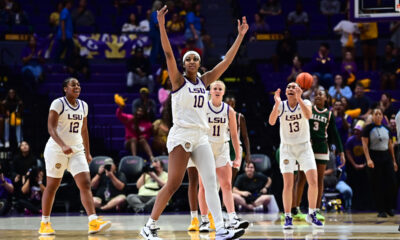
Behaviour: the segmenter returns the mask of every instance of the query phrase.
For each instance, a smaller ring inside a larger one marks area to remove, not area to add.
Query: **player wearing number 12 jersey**
[[[287,101],[281,101],[280,94],[280,89],[277,89],[274,96],[275,104],[273,109],[269,117],[269,123],[274,126],[277,119],[280,118],[280,135],[281,139],[280,152],[280,167],[283,177],[284,182],[283,197],[283,201],[285,217],[284,229],[292,229],[293,227],[291,212],[294,175],[293,173],[296,169],[296,161],[300,164],[300,169],[304,171],[309,185],[308,191],[309,213],[306,218],[307,222],[316,227],[323,227],[323,225],[316,217],[316,207],[318,190],[317,185],[317,174],[315,161],[310,141],[309,123],[308,120],[312,117],[311,102],[301,98],[302,91],[296,82],[292,82],[287,85],[286,91]]]
[[[97,216],[95,210],[90,184],[90,179],[88,163],[92,160],[89,147],[89,139],[87,125],[88,105],[78,98],[80,94],[81,88],[78,80],[74,78],[68,78],[63,83],[63,90],[64,96],[53,101],[50,107],[48,122],[48,130],[50,137],[46,145],[44,153],[47,179],[46,186],[42,199],[42,219],[40,228],[38,232],[42,235],[52,235],[56,233],[51,226],[50,221],[50,215],[56,192],[61,182],[65,170],[67,170],[72,174],[79,189],[82,203],[89,217],[89,234],[95,233],[107,230],[111,225],[111,221],[104,221]]]

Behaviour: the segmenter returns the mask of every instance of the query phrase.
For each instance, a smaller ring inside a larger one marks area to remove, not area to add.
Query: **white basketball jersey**
[[[196,78],[196,82],[195,84],[188,80],[184,76],[184,82],[182,86],[178,89],[171,92],[172,109],[173,123],[180,127],[189,128],[201,128],[208,131],[208,125],[206,115],[206,111],[208,99],[208,96],[206,92],[206,88],[204,84],[200,78]]]
[[[77,104],[75,108],[71,106],[68,101],[64,96],[53,101],[50,107],[50,111],[52,110],[56,111],[59,115],[57,129],[57,134],[67,145],[72,146],[82,144],[83,142],[81,131],[83,123],[83,118],[87,117],[88,111],[88,105],[84,101],[77,99]],[[57,144],[50,135],[49,143],[53,143]]]
[[[309,122],[305,117],[298,103],[293,110],[290,108],[287,100],[284,100],[279,107],[280,127],[280,132],[281,142],[285,144],[297,144],[306,142],[310,141],[310,137]],[[311,102],[308,100],[303,100],[306,106],[311,106]]]
[[[226,142],[230,140],[229,129],[229,105],[223,102],[222,102],[221,106],[217,107],[214,106],[210,100],[208,103],[207,114],[208,124],[210,128],[208,131],[208,136],[209,142],[217,143],[221,143]]]

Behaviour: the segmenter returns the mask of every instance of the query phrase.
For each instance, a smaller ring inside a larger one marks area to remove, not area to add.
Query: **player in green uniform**
[[[320,208],[324,189],[324,174],[328,160],[329,162],[329,143],[334,143],[340,155],[341,167],[345,164],[345,157],[342,142],[336,126],[334,115],[326,106],[327,96],[325,91],[319,89],[315,97],[314,105],[312,109],[312,116],[309,121],[310,125],[310,133],[312,146],[317,165],[318,179],[318,190],[317,207]],[[305,183],[304,174],[299,174],[299,179],[297,183],[297,208],[293,211],[300,215],[299,207]],[[317,216],[320,221],[326,219],[320,213],[318,208]]]

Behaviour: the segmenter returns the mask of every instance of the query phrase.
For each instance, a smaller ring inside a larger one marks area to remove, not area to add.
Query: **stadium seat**
[[[271,167],[271,161],[269,157],[267,155],[263,154],[252,154],[251,157],[251,161],[254,163],[256,171],[264,173],[264,172],[268,171]]]
[[[168,169],[168,159],[169,159],[168,155],[161,155],[156,157],[155,158],[155,159],[161,161],[163,163],[163,167],[164,171],[166,171],[167,173]]]
[[[138,156],[126,156],[121,159],[119,164],[118,171],[124,173],[126,177],[128,187],[131,186],[136,186],[136,182],[137,180],[140,176],[141,175],[144,164],[144,159]]]
[[[89,164],[89,168],[91,176],[92,178],[97,173],[100,166],[104,164],[105,159],[111,158],[107,156],[97,156],[93,158],[91,163]]]

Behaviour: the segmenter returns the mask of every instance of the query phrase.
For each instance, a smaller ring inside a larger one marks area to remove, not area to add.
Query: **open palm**
[[[237,20],[238,22],[238,33],[243,36],[245,35],[249,28],[249,24],[248,26],[246,18],[244,15],[242,18],[242,22],[241,24],[239,19]]]

